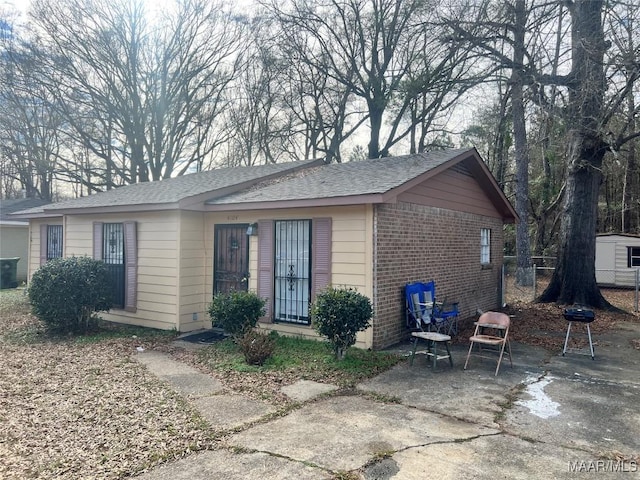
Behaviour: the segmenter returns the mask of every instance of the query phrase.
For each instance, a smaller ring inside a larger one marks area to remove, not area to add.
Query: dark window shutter
[[[44,224],[40,224],[40,265],[46,264],[47,258],[48,233],[48,225]]]
[[[258,259],[257,295],[266,300],[265,308],[266,312],[265,317],[260,319],[264,322],[271,322],[273,318],[273,292],[274,270],[274,224],[273,220],[260,220],[258,223]]]
[[[124,222],[125,262],[125,310],[131,312],[136,312],[137,308],[137,226],[136,222]]]
[[[313,256],[312,265],[312,302],[317,294],[331,283],[331,257],[332,235],[332,218],[318,218],[313,220],[312,229],[312,252]]]
[[[93,258],[96,260],[103,260],[103,222],[93,222]]]

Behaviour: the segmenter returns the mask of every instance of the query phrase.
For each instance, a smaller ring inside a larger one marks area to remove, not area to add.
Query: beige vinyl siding
[[[40,247],[41,243],[40,234],[40,225],[63,225],[63,257],[67,257],[66,250],[66,229],[62,218],[56,217],[57,218],[41,219],[36,219],[30,220],[29,228],[28,247],[28,260],[24,259],[28,267],[27,278],[30,280],[34,273],[40,266]]]
[[[206,256],[206,298],[211,298],[213,290],[213,266],[214,224],[254,223],[262,219],[284,220],[321,218],[332,217],[331,283],[336,286],[346,286],[353,287],[373,300],[372,273],[372,221],[371,207],[364,205],[354,206],[307,208],[280,210],[270,210],[239,212],[230,215],[223,213],[205,213],[206,222],[205,234]],[[290,335],[297,335],[310,338],[319,338],[312,327],[281,323],[274,324],[260,324],[262,328]],[[257,291],[257,264],[258,236],[250,237],[249,256],[249,290]],[[362,348],[371,347],[372,335],[370,329],[366,332],[361,332],[358,336],[356,345]]]
[[[40,227],[45,221],[37,219],[30,220],[29,227],[28,261],[28,281],[30,280],[34,273],[40,266]]]
[[[179,302],[179,330],[184,332],[209,327],[211,325],[206,312],[207,304],[205,297],[205,278],[206,266],[205,253],[204,216],[202,212],[194,212],[184,211],[180,213],[179,226],[179,275],[178,280]]]
[[[497,218],[502,218],[478,182],[460,166],[459,170],[447,170],[399,195],[398,201],[434,207]]]
[[[178,257],[178,212],[147,212],[131,214],[89,215],[73,215],[65,216],[65,256],[93,255],[93,222],[114,223],[137,221],[138,263],[137,288],[137,309],[135,313],[117,309],[100,315],[107,320],[161,329],[178,329]]]

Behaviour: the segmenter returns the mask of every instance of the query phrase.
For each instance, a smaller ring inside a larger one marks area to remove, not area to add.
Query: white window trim
[[[480,261],[482,265],[487,265],[491,263],[491,230],[488,228],[482,228],[480,232],[481,236],[480,251]]]

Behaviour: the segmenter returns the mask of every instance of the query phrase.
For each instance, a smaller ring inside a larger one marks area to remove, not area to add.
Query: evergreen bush
[[[236,341],[256,326],[259,318],[265,314],[265,300],[253,292],[235,291],[227,293],[216,294],[211,303],[208,310],[213,326],[222,328],[225,332],[233,336]]]
[[[28,287],[28,294],[33,314],[45,323],[50,330],[60,333],[80,333],[85,332],[92,328],[97,321],[96,312],[109,310],[112,305],[112,293],[109,275],[106,267],[103,262],[86,257],[70,257],[50,260],[35,272]]]
[[[339,288],[329,287],[317,295],[311,309],[312,323],[315,329],[320,335],[327,337],[332,346],[337,359],[343,359],[348,348],[355,344],[357,332],[362,331],[369,327],[373,311],[369,298],[359,293],[354,288]]]

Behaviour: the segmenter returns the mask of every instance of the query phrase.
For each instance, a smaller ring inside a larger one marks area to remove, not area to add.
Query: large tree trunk
[[[515,151],[516,177],[515,193],[516,209],[519,219],[516,229],[516,248],[517,260],[516,281],[518,285],[529,286],[533,285],[533,276],[531,266],[531,254],[529,228],[529,156],[526,132],[522,73],[525,51],[525,33],[527,17],[527,9],[524,0],[518,0],[515,5],[514,32],[514,67],[512,71],[512,109]]]
[[[601,181],[601,168],[607,145],[603,140],[600,125],[602,118],[605,84],[603,61],[605,46],[601,17],[603,0],[577,0],[571,5],[572,25],[572,69],[569,90],[571,129],[568,135],[568,169],[559,244],[558,262],[550,283],[539,299],[544,302],[554,301],[560,304],[577,304],[598,308],[612,308],[600,293],[595,278],[595,248],[598,198]]]
[[[636,153],[635,142],[630,142],[626,155],[626,162],[625,177],[623,195],[623,202],[621,231],[625,233],[635,232],[639,225],[636,220],[637,216],[638,190],[638,165],[636,159]],[[630,94],[627,100],[628,104],[629,117],[626,121],[629,123],[630,131],[636,131],[635,125],[636,121],[634,116],[635,108],[635,104],[633,94]]]
[[[599,308],[606,308],[610,306],[601,294],[595,280],[595,240],[599,189],[602,178],[600,168],[604,154],[603,146],[597,138],[583,138],[580,132],[574,131],[571,135],[569,150],[570,165],[564,198],[560,236],[561,241],[556,269],[549,285],[540,297],[540,301],[555,301],[562,304],[577,304]]]

